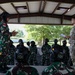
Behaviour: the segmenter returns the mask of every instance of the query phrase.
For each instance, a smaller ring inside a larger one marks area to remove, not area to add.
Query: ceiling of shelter
[[[50,17],[55,18],[59,18],[62,25],[63,19],[68,20],[72,19],[71,18],[75,13],[75,1],[73,0],[0,0],[0,14],[4,11],[9,12],[7,13],[11,14],[11,19],[16,18],[18,19],[18,23],[20,23],[20,18],[23,17],[37,17],[35,16],[44,17],[48,17],[49,18]]]

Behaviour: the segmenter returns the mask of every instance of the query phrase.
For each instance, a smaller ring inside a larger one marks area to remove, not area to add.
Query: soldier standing
[[[29,50],[30,52],[30,42],[29,41],[26,43]]]
[[[9,51],[9,46],[10,36],[14,36],[18,33],[14,31],[13,32],[9,32],[9,28],[7,24],[7,23],[9,19],[9,14],[7,12],[3,12],[1,15],[2,21],[0,23],[0,51],[2,51],[2,57],[3,55],[2,61],[1,60],[0,62],[3,62],[2,63],[2,66],[3,70],[6,70],[7,66],[7,59]],[[1,59],[1,58],[0,57],[0,59]]]
[[[73,62],[75,62],[75,15],[74,17],[73,15],[72,20],[73,27],[70,32],[70,36],[65,36],[65,38],[69,39],[70,47],[70,54]]]
[[[50,52],[51,46],[48,44],[49,40],[47,37],[45,40],[45,42],[41,49],[43,54],[42,57],[42,65],[50,65]]]
[[[51,55],[51,62],[55,62],[59,60],[58,59],[57,57],[61,49],[61,46],[58,44],[58,40],[56,39],[54,39],[54,44],[52,45],[52,49],[53,53]]]
[[[25,62],[24,58],[25,59],[28,60],[29,56],[29,52],[27,47],[24,46],[24,43],[22,39],[19,39],[19,43],[16,48],[17,50],[15,56],[16,54],[16,58],[19,54],[21,58],[22,56],[23,58],[23,60],[21,60],[22,62]],[[18,60],[16,61],[20,61],[20,60],[16,59]]]
[[[58,44],[58,40],[56,39],[54,39],[54,44],[52,46],[54,49],[59,51],[60,49],[60,45]]]
[[[37,56],[37,48],[34,41],[31,41],[30,51],[29,64],[32,65],[37,65],[36,54]]]
[[[14,45],[13,46],[13,42],[14,41],[10,40],[9,45],[9,55],[8,53],[9,57],[9,63],[10,65],[14,65],[14,55],[16,51],[16,49]]]
[[[64,56],[63,59],[64,64],[70,66],[72,66],[72,62],[70,56],[69,49],[67,45],[66,47],[67,41],[65,40],[64,39],[62,47]],[[69,60],[70,60],[70,61],[69,62]]]

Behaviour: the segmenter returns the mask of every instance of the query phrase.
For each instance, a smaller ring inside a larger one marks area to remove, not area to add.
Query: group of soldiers
[[[50,41],[46,38],[43,45],[42,44],[41,51],[42,53],[40,65],[49,65],[54,62],[63,62],[67,65],[73,65],[72,62],[70,55],[68,46],[66,46],[67,42],[66,40],[63,40],[62,44],[63,42],[63,45],[59,45],[58,42],[57,38],[56,40],[55,38],[54,43],[51,47],[48,43]],[[21,52],[23,56],[24,55],[25,58],[23,59],[27,59],[26,60],[29,65],[39,65],[37,59],[37,53],[38,49],[35,43],[35,41],[27,42],[27,46],[28,44],[27,48],[26,45],[25,47],[22,39],[19,39],[19,44],[15,47],[17,48],[14,47],[12,43],[13,43],[11,40],[11,42],[10,46],[11,44],[10,49],[11,47],[9,54],[10,60],[10,64],[14,64],[14,57],[15,59],[17,55],[16,55],[17,53],[19,56],[19,53],[21,58]]]
[[[56,70],[54,71],[55,66],[58,70],[59,69],[60,63],[62,62],[64,63],[60,65],[62,66],[66,66],[64,65],[71,66],[72,65],[72,61],[71,63],[71,65],[69,61],[72,60],[68,58],[70,58],[69,49],[66,45],[67,43],[66,39],[65,41],[64,39],[62,43],[64,44],[62,46],[58,44],[58,40],[56,39],[55,38],[54,43],[51,47],[48,43],[50,41],[46,38],[44,43],[42,47],[41,46],[42,56],[42,60],[41,65],[44,65],[48,66],[47,71],[45,69],[42,73],[42,75],[48,75],[48,71],[50,71],[50,69],[53,69],[53,71],[49,73],[55,73],[53,72],[58,71]],[[14,75],[18,74],[16,75],[22,74],[20,75],[24,74],[23,75],[27,74],[27,73],[31,75],[36,75],[34,74],[39,75],[37,70],[34,68],[28,65],[38,65],[36,58],[37,58],[37,46],[36,46],[34,41],[28,42],[27,43],[28,47],[24,46],[23,40],[21,39],[19,39],[19,43],[16,47],[15,58],[17,61],[18,62],[16,66],[12,69],[11,70],[13,71],[8,70],[6,74],[7,75],[9,75],[11,71],[13,74]],[[54,65],[51,65],[52,64]]]
[[[41,49],[43,54],[42,57],[42,65],[46,65],[44,64],[49,65],[54,62],[62,62],[67,65],[72,66],[73,64],[70,56],[69,49],[67,45],[67,41],[65,40],[63,40],[62,44],[63,42],[63,45],[59,45],[58,42],[58,40],[56,39],[54,39],[54,43],[51,47],[48,43],[50,41],[47,39],[45,39],[45,43],[42,47],[42,49]]]
[[[61,61],[59,62],[63,62],[67,65],[72,65],[71,56],[70,58],[69,48],[66,46],[67,42],[65,39],[62,43],[64,44],[62,46],[58,44],[58,40],[56,39],[55,38],[54,43],[51,47],[48,43],[50,41],[46,38],[44,42],[44,43],[41,48],[42,56],[41,57],[41,61],[40,65],[49,65],[54,62]],[[16,56],[18,56],[15,54],[20,54],[20,58],[21,56],[21,52],[23,56],[24,55],[25,58],[23,59],[27,59],[26,60],[29,65],[38,65],[37,56],[37,51],[38,49],[35,43],[35,41],[27,42],[27,46],[28,44],[27,48],[25,45],[24,47],[24,43],[22,39],[19,39],[18,43],[19,41],[19,43],[16,47],[13,45],[13,41],[11,40],[10,39],[9,45],[9,49],[10,49],[8,53],[7,58],[4,60],[7,60],[8,58],[7,64],[10,65],[14,65]]]
[[[27,46],[24,46],[24,43],[22,39],[19,39],[19,43],[16,47],[15,57],[17,58],[20,54],[20,57],[22,57],[22,54],[24,58],[23,63],[25,59],[26,62],[27,61],[28,64],[31,65],[37,65],[36,57],[37,53],[37,48],[34,41],[28,42],[27,41]],[[21,60],[16,59],[19,61]]]
[[[72,63],[70,55],[68,46],[66,46],[67,42],[66,40],[63,40],[62,44],[63,42],[63,45],[62,46],[58,44],[58,40],[56,39],[55,38],[54,43],[51,47],[48,43],[50,41],[46,38],[43,45],[42,44],[41,50],[42,54],[41,58],[41,62],[40,65],[49,65],[54,62],[63,62],[67,65],[72,65]],[[24,47],[24,43],[22,39],[19,39],[19,43],[16,47],[14,46],[12,41],[10,41],[10,51],[8,57],[9,55],[9,59],[8,64],[14,65],[12,64],[14,64],[14,60],[16,56],[16,54],[22,53],[24,56],[26,60],[29,65],[38,65],[37,56],[37,51],[38,49],[35,43],[35,41],[27,42],[27,46],[28,44],[27,48],[25,45]]]
[[[13,32],[9,32],[9,28],[7,24],[7,23],[9,19],[9,14],[6,12],[5,12],[1,14],[2,21],[0,23],[0,66],[3,68],[7,67],[7,64],[14,64],[14,56],[15,58],[19,57],[23,57],[21,56],[23,55],[25,59],[24,58],[23,63],[26,58],[27,63],[31,65],[38,65],[37,61],[36,57],[37,59],[37,47],[35,43],[35,41],[30,41],[32,42],[28,43],[27,42],[28,48],[24,46],[24,44],[21,38],[19,41],[19,45],[17,45],[16,49],[15,46],[14,46],[12,41],[10,39],[11,36],[14,36],[18,33],[14,31]],[[46,37],[45,42],[41,49],[42,53],[42,58],[41,65],[50,65],[50,63],[57,61],[61,61],[60,58],[61,57],[63,62],[66,64],[68,64],[68,61],[72,59],[68,59],[70,58],[69,50],[67,46],[66,45],[67,42],[65,41],[63,42],[63,46],[61,46],[57,44],[57,40],[54,40],[54,43],[56,44],[52,45],[52,48],[48,43],[49,41]],[[21,60],[16,59],[19,61]],[[19,54],[20,56],[17,55]],[[3,59],[1,58],[4,57]]]

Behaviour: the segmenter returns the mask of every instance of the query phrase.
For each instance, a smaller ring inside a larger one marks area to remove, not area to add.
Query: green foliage
[[[71,28],[71,26],[64,26],[60,25],[62,26],[58,25],[51,25],[53,26],[49,25],[25,25],[25,28],[28,33],[28,37],[26,38],[30,39],[34,39],[34,40],[39,42],[45,39],[45,38],[49,38],[49,40],[54,40],[55,38],[60,39],[61,38],[60,34],[62,34],[69,35]]]
[[[18,34],[17,33],[16,37],[23,37],[24,36],[23,31],[19,30],[17,30]]]

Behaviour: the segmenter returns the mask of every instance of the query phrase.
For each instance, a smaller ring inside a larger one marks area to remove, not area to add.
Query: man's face
[[[75,24],[75,18],[72,18],[71,22],[73,23],[71,24]]]

